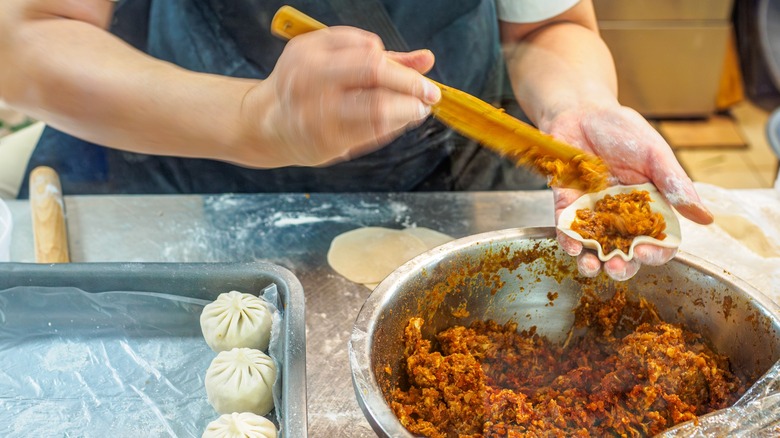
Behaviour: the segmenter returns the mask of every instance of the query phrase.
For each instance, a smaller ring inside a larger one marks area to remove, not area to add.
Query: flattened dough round
[[[379,227],[367,227],[353,230],[339,235],[332,241],[327,256],[328,263],[337,272],[352,281],[359,283],[378,283],[394,270],[410,259],[424,252],[428,249],[424,242],[419,238],[407,232]]]
[[[716,215],[714,223],[735,239],[739,241],[749,249],[764,258],[776,257],[780,257],[780,252],[773,246],[771,242],[763,232],[760,227],[746,218],[736,215]]]
[[[423,227],[416,227],[412,228],[407,228],[402,231],[413,235],[423,241],[428,250],[454,240],[453,237],[432,229]]]

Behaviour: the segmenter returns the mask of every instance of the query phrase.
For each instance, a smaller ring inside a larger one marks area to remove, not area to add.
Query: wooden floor
[[[769,113],[746,100],[730,108],[727,114],[716,116],[708,120],[679,122],[680,121],[660,121],[655,124],[669,142],[682,165],[694,181],[704,182],[727,188],[767,188],[773,186],[778,173],[778,159],[769,146],[765,130]]]

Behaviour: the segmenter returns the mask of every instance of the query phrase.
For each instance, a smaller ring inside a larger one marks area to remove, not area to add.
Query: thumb
[[[701,200],[694,187],[692,182],[675,159],[672,163],[663,163],[664,160],[659,160],[654,162],[651,167],[651,178],[659,191],[674,208],[683,216],[699,224],[706,225],[713,222],[713,215],[706,207]]]
[[[429,72],[433,67],[435,60],[433,53],[430,50],[424,49],[408,52],[399,52],[387,51],[386,54],[388,58],[398,63],[415,70],[422,74]]]

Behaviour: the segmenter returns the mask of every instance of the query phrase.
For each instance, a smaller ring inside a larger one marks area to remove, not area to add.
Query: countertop
[[[65,198],[71,258],[75,262],[192,262],[269,261],[290,269],[303,284],[306,300],[308,422],[310,437],[336,436],[351,437],[375,436],[357,404],[352,387],[347,348],[353,322],[370,291],[337,275],[327,264],[326,254],[332,239],[344,231],[363,226],[407,227],[412,226],[428,227],[456,237],[507,228],[553,225],[553,204],[551,191],[515,192],[346,194],[274,194],[195,196],[77,196]],[[741,275],[771,297],[780,296],[780,257],[761,257],[762,265],[747,261],[728,247],[741,247],[739,240],[715,227],[703,227],[683,220],[683,249]],[[780,192],[773,190],[728,191],[706,186],[699,188],[707,204],[715,211],[727,201],[753,199],[746,205],[744,216],[760,226],[763,220],[776,228],[765,230],[766,238],[780,241],[780,225],[771,219],[780,217]],[[29,205],[27,201],[9,201],[8,205],[14,217],[11,257],[13,261],[32,262],[34,257]],[[729,214],[741,214],[732,206],[726,206]],[[751,269],[762,270],[754,276]]]

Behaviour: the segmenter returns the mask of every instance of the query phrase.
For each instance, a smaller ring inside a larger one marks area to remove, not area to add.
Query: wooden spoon
[[[604,162],[595,156],[565,143],[505,113],[505,111],[462,91],[431,80],[442,91],[442,100],[431,108],[435,117],[459,133],[476,141],[513,160],[519,165],[530,166],[540,173],[551,178],[550,185],[575,188],[589,192],[601,190],[607,187],[608,169]],[[274,35],[287,39],[309,32],[325,28],[325,25],[290,6],[282,6],[274,16],[271,25],[271,30]]]

